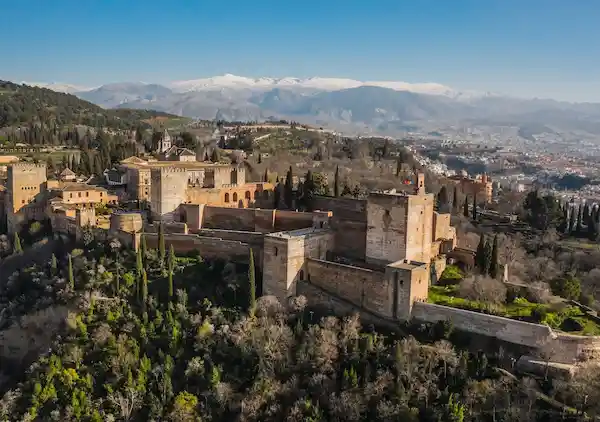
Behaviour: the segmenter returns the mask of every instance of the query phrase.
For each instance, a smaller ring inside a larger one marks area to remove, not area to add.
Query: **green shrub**
[[[553,294],[560,296],[566,299],[572,300],[576,300],[580,298],[581,294],[581,284],[579,279],[571,275],[566,275],[565,277],[554,279],[551,284],[551,287]]]
[[[571,317],[569,317],[564,319],[560,326],[560,329],[566,332],[582,331],[584,327],[583,326],[580,322],[575,319]]]
[[[531,311],[531,316],[534,321],[538,323],[541,323],[545,321],[548,315],[548,312],[546,308],[541,306],[538,306]]]
[[[444,285],[453,284],[457,284],[463,279],[464,275],[461,270],[457,266],[453,265],[448,265],[444,270],[441,275],[439,279],[439,284]]]

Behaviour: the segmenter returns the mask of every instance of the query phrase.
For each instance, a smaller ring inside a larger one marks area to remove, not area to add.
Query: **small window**
[[[238,197],[237,193],[233,193],[233,202],[237,202],[238,201]]]
[[[69,198],[73,198],[73,194],[71,192],[69,195]]]
[[[78,192],[78,197],[82,197],[82,193],[80,192]]]
[[[25,204],[25,200],[22,200],[22,204]]]
[[[103,197],[103,193],[101,191],[100,193],[100,197],[102,198]]]
[[[278,254],[278,249],[276,246],[274,249],[274,254],[277,258]]]
[[[246,191],[245,194],[245,198],[249,200],[251,199],[251,195],[250,191]]]
[[[229,203],[229,193],[225,193],[224,200],[224,202]]]
[[[89,192],[86,192],[86,197],[89,197]]]

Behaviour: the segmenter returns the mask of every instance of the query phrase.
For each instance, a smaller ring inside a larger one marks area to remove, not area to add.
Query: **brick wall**
[[[389,315],[389,288],[384,273],[367,269],[316,259],[307,259],[307,279],[313,284],[358,306],[380,315]]]

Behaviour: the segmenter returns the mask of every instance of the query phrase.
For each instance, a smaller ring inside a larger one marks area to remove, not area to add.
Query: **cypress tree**
[[[171,243],[170,247],[168,263],[168,293],[169,301],[172,301],[174,293],[173,278],[174,269],[175,263],[175,254],[173,245]]]
[[[437,195],[438,197],[438,210],[441,212],[446,212],[447,210],[448,201],[449,201],[447,189],[445,185],[444,186],[443,185]]]
[[[254,262],[253,251],[254,250],[250,249],[249,264],[249,270],[248,274],[249,280],[249,290],[250,288],[249,297],[249,316],[254,317],[256,309],[256,292],[255,271],[255,267]]]
[[[340,189],[339,170],[339,166],[336,166],[336,169],[334,179],[334,195],[335,197],[339,197],[340,195]]]
[[[278,209],[281,198],[281,185],[279,181],[277,181],[275,186],[274,189],[274,197],[273,209]]]
[[[141,251],[141,255],[144,261],[148,256],[148,252],[146,238],[142,233],[141,238],[141,243],[140,247]]]
[[[491,254],[491,261],[489,269],[489,274],[492,278],[496,279],[499,274],[499,253],[498,236],[496,233],[493,240],[493,244]]]
[[[220,156],[219,151],[217,147],[215,147],[212,152],[211,159],[212,162],[214,163],[218,163],[220,160]]]
[[[485,263],[485,248],[486,244],[484,235],[482,234],[481,233],[479,244],[478,244],[475,256],[475,264],[481,273],[484,273],[486,264]]]
[[[120,267],[119,262],[117,257],[117,259],[115,273],[115,296],[118,297],[120,292]]]
[[[303,194],[304,204],[308,211],[312,211],[312,203],[313,203],[315,187],[312,172],[308,169],[303,186]]]
[[[463,206],[463,213],[464,217],[468,218],[469,216],[469,212],[468,197],[465,197],[465,200]]]
[[[138,276],[142,274],[141,273],[143,269],[143,262],[142,251],[141,247],[139,248],[138,249],[136,255],[136,272]]]
[[[147,306],[148,292],[148,285],[147,274],[144,268],[142,271],[142,304],[143,312],[146,313]]]
[[[576,209],[574,205],[570,205],[572,206],[569,206],[569,214],[570,212],[569,219],[569,232],[573,233],[576,229],[577,223],[577,218]]]
[[[13,244],[13,252],[16,254],[21,254],[23,251],[20,239],[19,234],[15,232]]]
[[[268,180],[268,169],[265,169],[264,176],[263,175],[263,180],[265,183],[268,182],[269,178]]]
[[[580,203],[577,213],[577,218],[576,231],[577,233],[581,233],[582,231],[582,226],[583,212],[583,208]]]
[[[75,287],[74,286],[74,283],[75,285],[73,272],[72,257],[70,253],[68,256],[68,278],[69,286],[72,291],[74,291]]]
[[[477,219],[477,204],[476,195],[474,195],[473,198],[473,202],[472,217],[475,222]]]
[[[453,192],[453,198],[452,207],[453,211],[455,214],[458,213],[459,209],[459,205],[457,188],[455,188]]]
[[[50,267],[51,271],[51,275],[54,276],[57,274],[58,265],[56,256],[53,252],[51,259]]]
[[[159,253],[160,263],[161,267],[163,267],[165,262],[166,255],[165,238],[164,227],[162,221],[159,226]]]
[[[293,176],[292,167],[290,166],[286,176],[283,195],[284,193],[284,201],[288,209],[292,209],[293,205]]]
[[[481,272],[484,274],[490,274],[491,270],[491,266],[492,260],[493,250],[491,242],[487,241],[486,240],[484,251],[483,271]]]

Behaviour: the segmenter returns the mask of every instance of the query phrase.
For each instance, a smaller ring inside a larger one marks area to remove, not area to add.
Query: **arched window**
[[[246,191],[245,194],[245,198],[249,200],[251,199],[251,195],[250,191]]]
[[[225,203],[231,202],[229,200],[229,193],[225,193],[225,195],[224,199]]]
[[[237,193],[233,193],[233,202],[237,202],[238,201],[238,197]]]

